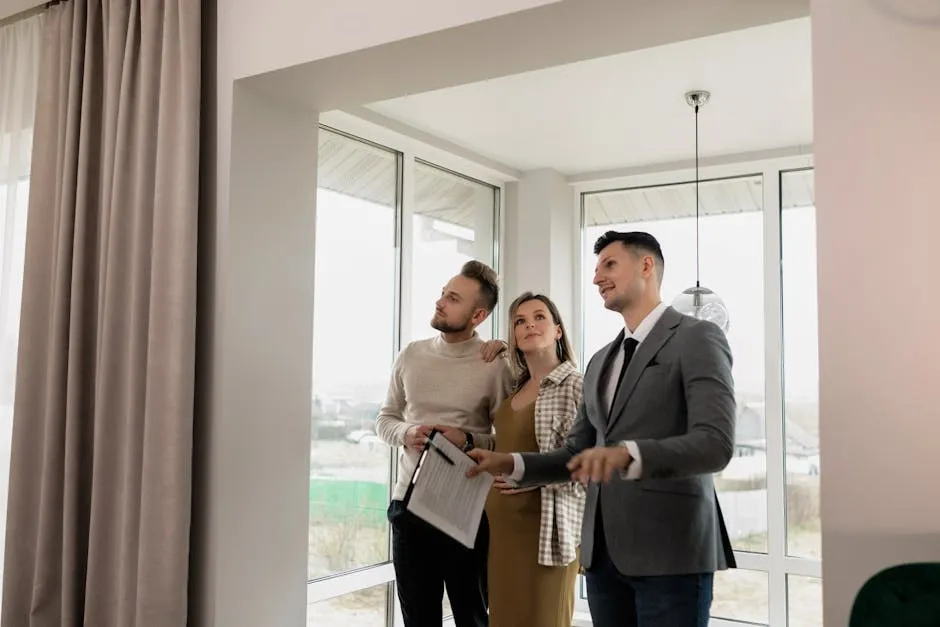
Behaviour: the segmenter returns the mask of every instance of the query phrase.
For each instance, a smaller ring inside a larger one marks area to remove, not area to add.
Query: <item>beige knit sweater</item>
[[[475,333],[471,339],[458,343],[446,343],[441,336],[413,342],[401,351],[394,365],[387,396],[376,423],[376,431],[379,437],[391,446],[402,448],[397,482],[392,499],[403,499],[418,458],[417,452],[403,447],[406,430],[413,424],[436,424],[456,427],[473,434],[475,446],[482,448],[493,449],[492,416],[511,390],[511,371],[508,359],[501,357],[487,364],[479,354],[484,341]]]

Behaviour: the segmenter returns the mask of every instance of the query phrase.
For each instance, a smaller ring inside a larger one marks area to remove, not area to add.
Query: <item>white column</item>
[[[509,185],[507,191],[505,299],[507,304],[524,291],[546,294],[557,304],[573,343],[576,335],[574,328],[575,281],[580,251],[576,245],[579,221],[573,193],[564,175],[556,171],[547,169],[527,172],[520,181]]]
[[[317,115],[269,102],[237,83],[234,92],[229,212],[218,217],[215,267],[215,301],[210,321],[200,328],[212,337],[199,368],[197,485],[195,489],[194,570],[191,581],[193,622],[203,627],[256,627],[260,625],[299,627],[306,622],[311,397],[315,206],[317,171]],[[213,268],[204,268],[211,278]]]
[[[869,577],[889,565],[915,561],[940,561],[940,498],[936,489],[940,470],[940,411],[936,389],[940,363],[940,328],[935,317],[940,308],[938,283],[940,218],[936,182],[940,166],[940,72],[940,33],[936,3],[907,0],[812,0],[819,313],[821,460],[825,625],[846,625],[855,595]]]

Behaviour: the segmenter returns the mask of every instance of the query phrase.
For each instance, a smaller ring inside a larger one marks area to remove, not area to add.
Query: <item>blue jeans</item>
[[[606,545],[600,514],[598,510],[592,565],[586,572],[586,578],[588,601],[594,627],[708,627],[713,587],[713,573],[664,576],[623,576],[611,561]]]

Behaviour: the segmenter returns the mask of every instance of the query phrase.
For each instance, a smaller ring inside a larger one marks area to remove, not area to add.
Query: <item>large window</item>
[[[495,242],[499,189],[416,158],[412,153],[385,147],[323,127],[319,139],[314,305],[311,462],[309,497],[308,625],[342,624],[346,627],[375,627],[393,623],[395,597],[386,511],[396,474],[396,456],[374,433],[375,420],[385,396],[394,357],[404,343],[433,335],[429,322],[443,286],[465,261],[475,258],[495,266]],[[480,333],[488,338],[492,333],[492,321]]]
[[[719,171],[701,184],[700,261],[701,284],[720,294],[728,307],[731,322],[727,335],[733,354],[737,404],[736,443],[733,460],[715,479],[720,501],[740,569],[717,574],[712,612],[715,624],[734,622],[809,627],[821,624],[820,598],[818,401],[817,397],[815,243],[812,170],[781,172],[781,167],[754,167],[755,174],[741,174],[742,167],[733,167],[725,177]],[[584,361],[616,336],[624,323],[619,315],[605,310],[591,281],[594,265],[593,242],[606,230],[646,230],[660,239],[666,261],[662,298],[667,302],[695,282],[696,229],[694,184],[687,181],[665,183],[662,174],[618,189],[582,190],[582,348]]]
[[[310,544],[309,577],[313,579],[388,561],[389,556],[388,527],[385,514],[390,476],[390,450],[374,435],[373,424],[386,392],[391,363],[396,351],[396,209],[398,194],[398,154],[327,131],[321,131],[316,226],[316,256],[314,298],[313,394],[310,493]]]
[[[731,321],[728,338],[733,353],[738,412],[735,457],[724,472],[716,477],[722,508],[735,550],[767,552],[766,443],[764,409],[763,222],[761,176],[708,181],[701,185],[700,258],[702,284],[720,294],[729,310]],[[694,184],[681,184],[604,192],[584,196],[585,269],[594,269],[593,242],[606,230],[640,230],[652,233],[661,243],[666,261],[662,295],[667,303],[696,281],[696,229]],[[621,315],[607,310],[591,284],[584,295],[584,361],[613,339],[624,325]]]

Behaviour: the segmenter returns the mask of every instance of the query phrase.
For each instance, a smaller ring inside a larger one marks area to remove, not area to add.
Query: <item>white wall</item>
[[[940,499],[938,495],[940,424],[936,378],[940,370],[940,328],[935,321],[940,307],[937,272],[940,267],[940,248],[935,244],[940,222],[935,178],[940,170],[940,71],[940,31],[936,3],[908,1],[819,0],[812,2],[816,181],[817,190],[823,548],[825,624],[834,627],[846,624],[854,595],[869,576],[887,566],[908,561],[940,561]],[[934,15],[934,26],[908,24],[890,15],[888,7]]]
[[[252,0],[236,0],[223,3],[222,11],[225,31],[237,45],[230,46],[227,52],[234,78],[240,78],[346,53],[552,3],[559,0],[479,0],[472,2],[461,0],[398,0],[394,2],[377,2],[373,0],[283,0],[264,2]]]
[[[219,220],[215,285],[217,290],[211,360],[200,369],[200,396],[211,385],[210,398],[202,398],[197,430],[201,472],[195,550],[193,623],[207,627],[255,627],[262,625],[297,627],[305,623],[308,524],[316,177],[317,113],[284,107],[239,86],[235,89],[231,203]]]

